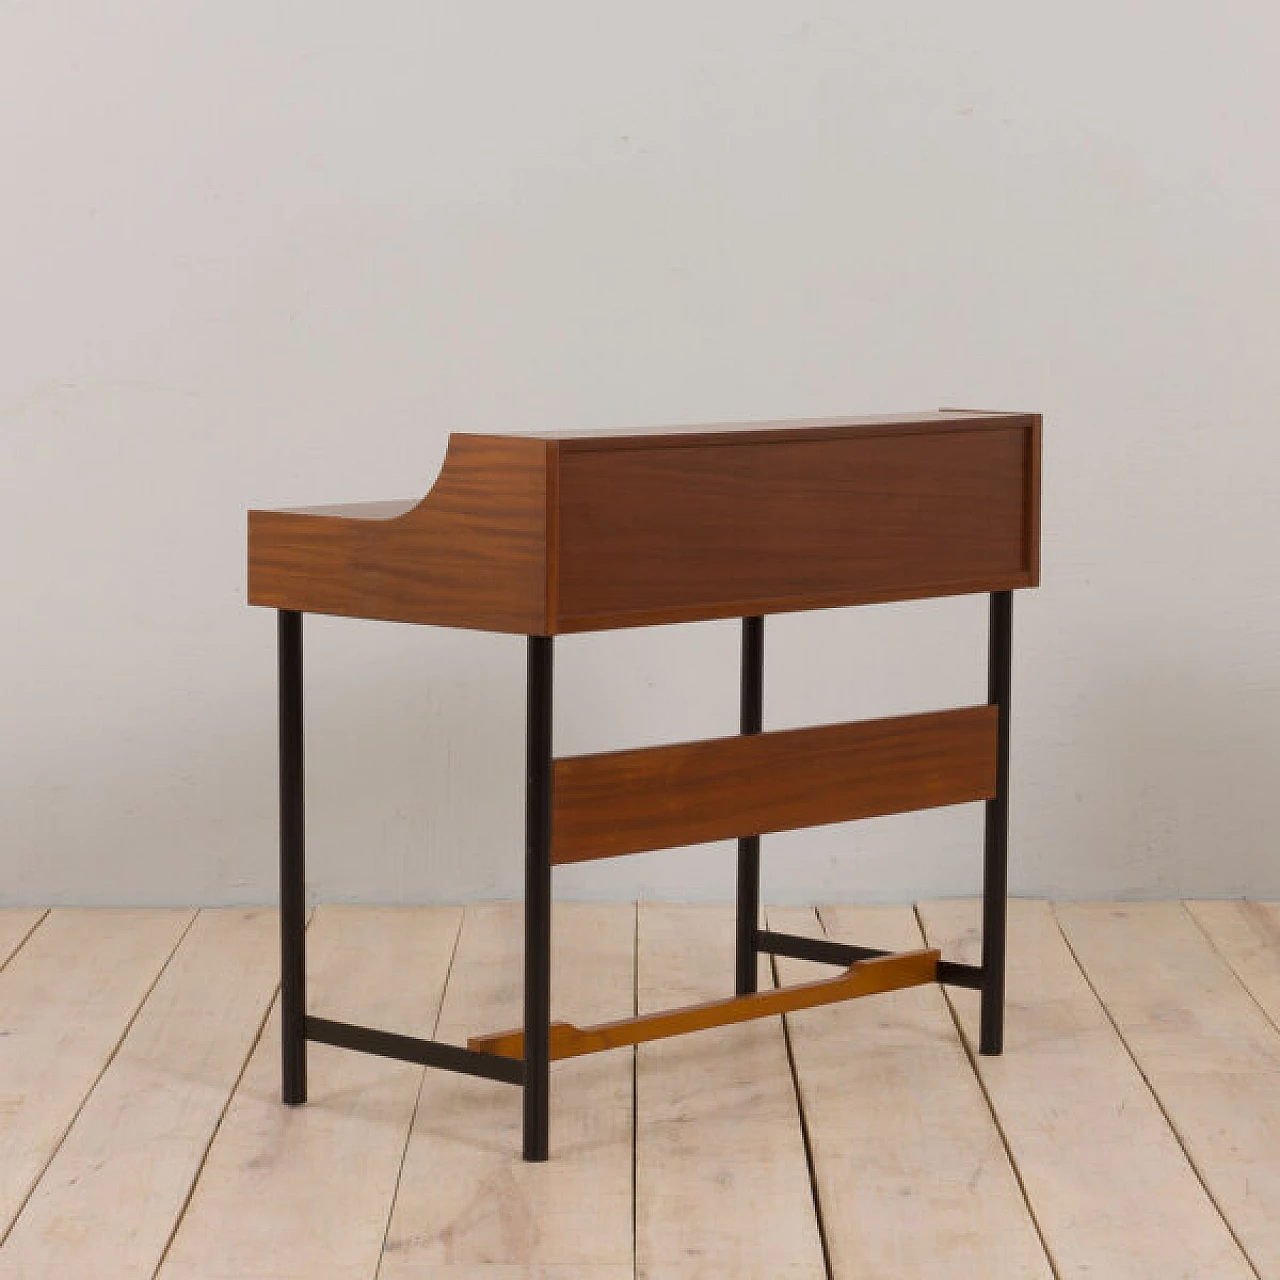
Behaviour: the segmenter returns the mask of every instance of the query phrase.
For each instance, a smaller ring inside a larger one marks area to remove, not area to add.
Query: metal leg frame
[[[298,612],[280,611],[278,618],[278,666],[280,782],[280,872],[282,1101],[290,1106],[304,1103],[307,1097],[305,1015],[305,875],[303,716],[302,661],[302,618]]]
[[[553,681],[553,640],[549,637],[528,637],[528,701],[527,724],[524,1015],[524,1067],[523,1154],[526,1161],[540,1162],[548,1159],[549,1133],[551,869],[552,703]]]
[[[1011,690],[1012,592],[992,593],[990,601],[988,702],[999,710],[996,793],[985,805],[982,972],[980,1035],[980,1054],[997,1056],[1002,1053],[1006,950],[1008,794],[1009,772],[1009,729]]]
[[[302,614],[281,610],[278,618],[280,766],[280,815],[282,1100],[289,1106],[306,1102],[306,1042],[318,1042],[516,1084],[524,1084],[527,1069],[524,1063],[438,1041],[423,1039],[307,1015],[305,973],[305,904]],[[545,1082],[542,1111],[545,1136]]]
[[[738,840],[736,912],[736,964],[735,989],[738,996],[755,993],[757,989],[757,962],[758,948],[760,836],[750,836]],[[752,616],[743,618],[741,673],[741,734],[758,734],[762,731],[763,709],[763,616]]]
[[[279,611],[279,665],[282,1098],[292,1106],[306,1101],[306,1042],[311,1040],[516,1084],[523,1087],[523,1154],[526,1161],[546,1161],[549,1153],[549,1119],[553,638],[528,636],[525,931],[523,1060],[306,1015],[305,985],[305,880],[302,619],[298,612]],[[982,964],[937,963],[937,981],[981,991],[980,1053],[1000,1054],[1003,1044],[1012,594],[1000,591],[990,596],[989,703],[999,709],[996,790],[985,811]],[[757,956],[774,954],[841,965],[888,954],[883,951],[759,929],[759,836],[739,840],[737,881],[736,992],[740,997],[757,991]],[[763,617],[743,618],[741,686],[741,733],[762,732],[763,688]]]
[[[1012,593],[1007,591],[990,595],[988,704],[999,708],[996,793],[985,805],[984,830],[982,961],[978,966],[941,960],[937,966],[937,982],[980,990],[981,1017],[979,1051],[986,1056],[1002,1054],[1006,951],[1008,797],[1012,634]],[[739,840],[737,987],[739,995],[754,990],[756,952],[844,966],[891,953],[886,951],[758,929],[759,839]],[[742,732],[759,732],[763,687],[763,618],[744,618]],[[749,707],[754,708],[756,719],[749,721]]]

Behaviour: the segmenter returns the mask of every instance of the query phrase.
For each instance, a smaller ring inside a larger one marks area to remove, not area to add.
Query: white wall
[[[449,430],[627,425],[961,406],[1041,410],[1045,415],[1044,587],[1017,599],[1012,887],[1023,894],[1280,894],[1280,411],[1276,7],[1264,4],[753,0],[511,3],[302,0],[46,0],[4,6],[0,51],[0,592],[0,900],[7,902],[251,902],[274,896],[274,617],[244,606],[245,508],[421,494],[432,482]],[[312,882],[317,897],[403,900],[514,893],[520,884],[523,645],[512,638],[317,619],[308,623]],[[965,600],[779,618],[768,623],[767,722],[776,727],[982,698],[984,602]],[[736,723],[736,626],[720,623],[570,639],[559,644],[559,751],[731,732]],[[897,899],[977,887],[979,814],[959,809],[767,839],[767,896]],[[729,896],[732,853],[715,846],[558,872],[564,895]]]

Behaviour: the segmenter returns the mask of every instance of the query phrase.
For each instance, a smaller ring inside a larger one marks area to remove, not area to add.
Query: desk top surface
[[[908,433],[944,429],[949,425],[961,429],[984,425],[989,420],[1036,416],[1025,414],[963,410],[942,410],[915,413],[670,425],[655,427],[515,431],[501,434],[558,443],[567,449],[647,448],[699,444],[728,444],[750,442],[774,442],[840,438],[853,435]]]

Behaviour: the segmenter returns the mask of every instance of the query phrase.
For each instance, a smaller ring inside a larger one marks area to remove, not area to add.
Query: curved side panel
[[[441,472],[429,493],[410,509],[388,517],[386,504],[301,511],[250,511],[249,516],[249,603],[281,609],[529,634],[547,633],[548,458],[556,446],[541,440],[515,437],[451,435]]]

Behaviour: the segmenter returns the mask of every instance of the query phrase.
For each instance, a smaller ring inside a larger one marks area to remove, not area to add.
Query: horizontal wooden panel
[[[647,447],[562,451],[559,464],[559,547],[554,629],[563,632],[1034,586],[1037,576],[1039,419],[1032,414],[845,428],[795,434],[649,437]]]
[[[897,718],[815,727],[560,759],[554,763],[551,860],[559,864],[818,825],[990,798],[994,794],[998,713],[995,707],[981,706]]]

